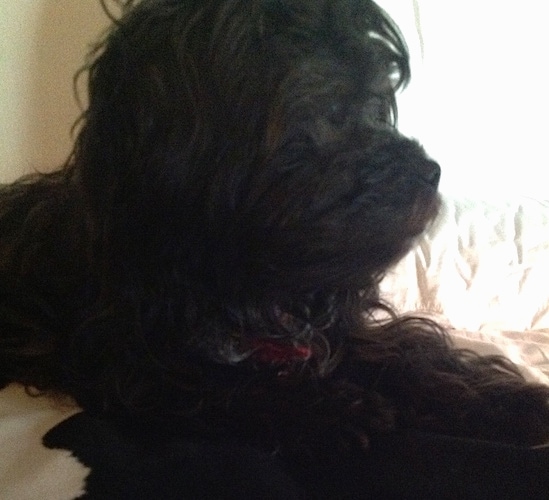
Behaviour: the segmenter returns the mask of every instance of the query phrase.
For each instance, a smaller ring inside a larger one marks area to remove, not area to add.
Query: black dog
[[[399,318],[378,297],[378,283],[388,268],[406,253],[437,213],[439,168],[418,145],[396,131],[395,91],[409,79],[406,45],[387,16],[370,0],[143,0],[126,12],[94,52],[89,63],[89,101],[72,156],[59,173],[21,180],[0,194],[0,308],[0,378],[4,383],[19,382],[47,393],[71,394],[86,412],[48,435],[48,445],[72,448],[94,471],[89,482],[98,492],[154,491],[168,474],[178,475],[162,496],[221,496],[231,477],[248,477],[235,488],[245,496],[262,489],[275,495],[271,480],[280,486],[279,496],[447,496],[494,492],[507,477],[506,491],[531,492],[532,484],[547,486],[546,471],[530,483],[522,469],[514,484],[503,464],[539,463],[522,448],[505,447],[541,444],[549,438],[549,388],[526,383],[509,362],[452,349],[441,327],[423,318]],[[121,469],[116,491],[98,470],[112,452],[82,451],[74,441],[115,439],[132,457]],[[220,465],[228,450],[238,450],[234,476]],[[160,468],[148,477],[141,464],[154,462]],[[379,310],[390,319],[379,321]]]

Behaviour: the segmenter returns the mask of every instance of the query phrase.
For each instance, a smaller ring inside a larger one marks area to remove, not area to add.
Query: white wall
[[[72,93],[72,76],[82,63],[89,43],[103,30],[107,23],[97,0],[0,0],[0,182],[7,182],[34,170],[49,170],[60,165],[71,150],[70,127],[80,113]]]
[[[549,175],[548,144],[546,118],[549,114],[549,94],[544,87],[549,74],[546,51],[549,47],[549,31],[546,27],[549,7],[545,0],[379,0],[401,27],[409,43],[412,57],[413,82],[400,98],[400,125],[403,132],[418,138],[443,167],[441,190],[460,193],[481,192],[483,196],[511,191],[549,198],[546,182]],[[10,180],[31,169],[51,169],[63,162],[70,149],[70,126],[79,114],[72,95],[72,76],[83,60],[87,45],[108,24],[96,0],[0,0],[0,182]]]
[[[549,76],[548,62],[549,38],[549,4],[543,0],[416,0],[419,16],[414,34],[413,29],[403,30],[410,43],[413,66],[412,84],[401,96],[400,126],[403,131],[420,139],[430,154],[440,162],[443,170],[441,190],[454,194],[471,193],[486,197],[512,192],[549,199],[549,142],[547,120],[549,113],[549,95],[545,83]],[[406,14],[413,0],[381,0],[398,21],[400,15]]]

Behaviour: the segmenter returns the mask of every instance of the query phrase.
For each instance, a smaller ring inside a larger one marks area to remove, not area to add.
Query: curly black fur
[[[20,180],[0,192],[0,381],[17,381],[40,391],[69,393],[89,412],[120,418],[178,421],[186,431],[213,436],[228,435],[287,456],[335,458],[353,446],[366,446],[370,435],[411,428],[513,443],[537,444],[549,438],[549,388],[526,383],[509,361],[452,349],[442,328],[423,318],[399,318],[378,297],[378,283],[388,268],[405,254],[437,213],[439,168],[417,143],[401,136],[395,128],[395,91],[409,80],[408,54],[397,28],[371,0],[143,0],[129,7],[93,52],[89,64],[89,106],[83,115],[73,154],[60,172]]]

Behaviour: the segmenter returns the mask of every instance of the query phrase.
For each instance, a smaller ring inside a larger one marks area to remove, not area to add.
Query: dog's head
[[[178,280],[186,317],[217,316],[246,330],[259,311],[270,310],[270,317],[281,318],[281,311],[310,310],[320,300],[324,307],[329,298],[343,291],[374,290],[383,271],[406,252],[436,213],[439,169],[418,144],[401,136],[395,129],[395,92],[409,77],[406,48],[397,30],[386,16],[371,0],[142,0],[121,19],[98,48],[90,65],[90,102],[75,149],[79,177],[111,251],[110,257],[129,273],[140,274],[151,290]]]

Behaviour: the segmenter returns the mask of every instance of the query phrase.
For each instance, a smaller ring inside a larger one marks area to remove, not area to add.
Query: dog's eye
[[[401,85],[402,81],[402,72],[399,66],[396,62],[390,62],[388,70],[388,79],[392,88],[396,91],[399,86]]]
[[[362,107],[362,117],[364,122],[368,124],[387,124],[391,122],[391,106],[387,99],[385,99],[379,96],[373,96],[367,100],[366,104]]]
[[[326,114],[327,122],[333,127],[340,129],[348,125],[355,124],[378,124],[386,125],[391,123],[391,105],[388,99],[381,96],[373,95],[368,98],[365,103],[350,105],[352,104],[332,103]]]

